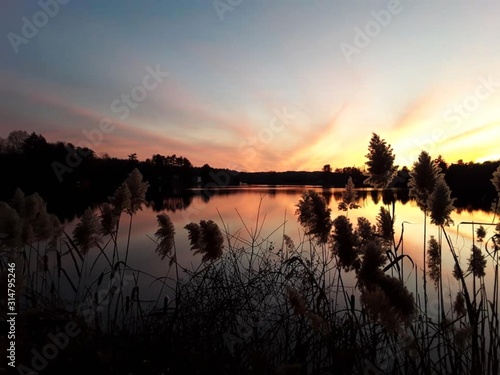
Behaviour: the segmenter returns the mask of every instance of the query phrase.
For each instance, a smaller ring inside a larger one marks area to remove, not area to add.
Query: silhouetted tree
[[[440,168],[442,172],[446,172],[448,165],[444,159],[443,159],[442,155],[438,155],[438,156],[434,161],[435,164]]]
[[[24,142],[29,136],[29,135],[26,131],[22,130],[15,130],[17,131],[12,131],[8,136],[6,140],[6,151],[8,152],[12,152],[17,153],[22,152],[22,147],[24,143]]]

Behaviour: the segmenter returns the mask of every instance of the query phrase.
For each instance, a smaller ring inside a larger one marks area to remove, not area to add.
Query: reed
[[[165,265],[164,275],[152,275],[129,264],[128,255],[134,216],[143,204],[147,185],[138,172],[133,172],[105,204],[86,210],[72,234],[64,232],[57,219],[46,212],[45,203],[38,195],[26,196],[18,190],[10,203],[0,202],[0,265],[3,274],[8,262],[14,260],[19,270],[19,315],[26,317],[19,331],[31,329],[37,340],[22,339],[25,350],[42,349],[46,335],[70,320],[77,322],[82,332],[53,364],[69,363],[84,347],[96,367],[108,373],[203,373],[208,372],[254,374],[363,374],[367,373],[384,374],[499,374],[498,267],[500,240],[500,225],[493,223],[460,223],[472,226],[473,244],[467,257],[462,257],[448,232],[453,208],[451,193],[440,173],[431,176],[428,190],[414,190],[424,212],[439,229],[438,236],[423,240],[425,261],[423,289],[408,290],[404,280],[421,275],[413,260],[402,252],[404,225],[397,241],[394,210],[381,206],[375,224],[362,217],[353,222],[345,215],[334,216],[323,198],[313,191],[306,191],[297,204],[296,216],[303,229],[297,242],[288,234],[289,220],[285,216],[280,227],[268,230],[259,204],[254,218],[242,218],[242,229],[232,233],[221,215],[218,221],[205,220],[185,226],[193,255],[201,259],[196,267],[181,264],[177,256],[176,229],[166,213],[157,215],[158,228],[150,246]],[[370,181],[386,188],[394,173],[391,149],[378,137],[371,141]],[[435,286],[439,309],[437,316],[431,316],[427,307],[427,276]],[[453,280],[443,280],[442,258],[445,251],[450,251],[454,264]],[[354,209],[352,187],[348,184],[341,208]],[[124,244],[119,241],[121,215],[129,215]],[[143,289],[158,285],[158,296],[153,300],[145,300]],[[415,170],[413,189],[418,189],[424,176]],[[389,167],[386,172],[376,163],[386,160]],[[424,154],[427,171],[435,171]],[[485,277],[492,274],[492,286],[486,285]],[[492,181],[497,189],[498,170]]]

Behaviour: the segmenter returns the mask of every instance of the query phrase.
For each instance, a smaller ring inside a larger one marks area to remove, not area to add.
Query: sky
[[[194,164],[248,171],[320,170],[325,163],[334,167],[363,166],[371,133],[376,132],[393,147],[397,165],[410,167],[422,149],[434,156],[442,155],[447,162],[500,160],[500,51],[498,47],[500,3],[493,1],[441,1],[393,0],[388,1],[292,0],[39,0],[2,0],[0,28],[0,138],[15,130],[41,133],[49,142],[62,141],[90,147],[97,153],[124,158],[135,152],[141,161],[155,154],[185,156]]]

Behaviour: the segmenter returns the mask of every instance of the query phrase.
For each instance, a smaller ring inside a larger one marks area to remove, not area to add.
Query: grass
[[[286,217],[281,226],[265,233],[265,218],[259,210],[251,226],[246,218],[241,218],[244,232],[231,233],[221,216],[220,226],[211,220],[187,225],[192,250],[201,253],[204,260],[194,269],[178,263],[174,228],[166,214],[158,215],[158,230],[150,248],[168,265],[165,275],[158,276],[130,267],[128,257],[133,218],[143,200],[147,186],[136,172],[117,191],[110,205],[102,205],[100,217],[88,210],[72,234],[62,232],[58,223],[44,209],[44,202],[37,196],[26,197],[18,192],[11,203],[0,206],[2,284],[8,261],[17,263],[18,364],[31,365],[34,349],[42,353],[50,332],[61,332],[68,321],[76,322],[81,331],[57,357],[50,360],[41,373],[91,371],[112,374],[199,374],[216,372],[222,374],[499,374],[498,271],[500,228],[489,238],[473,228],[474,248],[465,267],[443,221],[438,235],[427,248],[426,257],[429,263],[423,276],[402,251],[404,241],[403,230],[398,237],[394,227],[394,209],[382,207],[375,225],[362,218],[354,225],[346,215],[332,219],[324,201],[314,192],[306,192],[298,204],[298,216],[306,234],[295,244],[286,233]],[[411,294],[403,282],[414,275],[417,285],[431,276],[431,269],[439,304],[439,315],[431,319],[427,309],[427,289],[418,289]],[[441,269],[441,254],[449,250],[454,258],[457,295],[447,295]],[[143,288],[159,286],[157,299],[145,301]],[[120,223],[126,223],[126,244],[119,243]],[[485,286],[485,272],[493,274],[492,290]],[[283,237],[281,244],[270,241],[278,232]],[[355,285],[347,285],[346,280],[354,280]]]

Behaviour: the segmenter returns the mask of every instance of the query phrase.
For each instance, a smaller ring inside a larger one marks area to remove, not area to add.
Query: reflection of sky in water
[[[245,226],[253,233],[257,226],[260,231],[259,240],[267,238],[275,243],[276,250],[282,247],[282,236],[284,232],[292,238],[297,246],[304,236],[295,214],[296,207],[301,195],[309,187],[280,187],[271,189],[267,188],[249,188],[229,194],[215,194],[206,202],[198,195],[194,196],[190,205],[186,208],[173,212],[163,211],[170,216],[176,231],[175,240],[179,263],[188,268],[196,268],[200,263],[201,255],[193,255],[184,226],[190,222],[198,222],[202,220],[214,220],[220,227],[225,226],[231,234],[244,240],[250,239]],[[155,252],[155,244],[149,237],[154,238],[154,234],[157,229],[156,214],[151,208],[144,207],[133,218],[132,232],[128,262],[131,268],[142,270],[158,277],[175,275],[173,268],[169,270],[168,259],[161,261]],[[423,214],[413,201],[404,203],[398,202],[395,207],[396,220],[395,225],[397,242],[401,233],[402,222],[404,225],[404,239],[402,251],[410,256],[418,267],[418,282],[421,288],[422,281],[423,235]],[[494,215],[481,211],[464,212],[459,213],[455,212],[451,215],[455,225],[446,229],[461,259],[463,268],[467,269],[466,262],[469,256],[472,238],[472,226],[461,222],[473,222],[491,223]],[[356,226],[357,217],[364,216],[374,225],[377,213],[383,204],[382,196],[369,191],[358,203],[361,208],[347,212],[336,209],[343,189],[331,189],[313,188],[328,197],[333,218],[344,213]],[[448,246],[443,238],[443,279],[446,290],[449,284],[453,292],[458,291],[458,284],[451,275],[453,261]],[[119,236],[119,246],[121,253],[125,254],[129,216],[122,215]],[[415,273],[409,261],[405,261],[404,270],[409,290],[415,293]],[[139,278],[143,283],[146,294],[152,292],[156,296],[158,283],[149,284],[153,278],[143,275]],[[438,238],[438,229],[427,218],[427,234]],[[355,281],[352,275],[345,275],[344,280],[345,285],[353,286]],[[429,301],[433,300],[433,284],[428,280]],[[98,264],[95,269],[96,278],[104,268],[104,264]],[[488,259],[487,284],[491,274],[491,259]],[[70,234],[74,227],[74,222],[66,225],[66,232]],[[494,227],[485,227],[489,236],[493,235]],[[92,249],[89,255],[92,259],[97,253],[97,249]],[[108,254],[111,254],[112,246],[108,245]],[[260,212],[257,221],[260,204]]]

